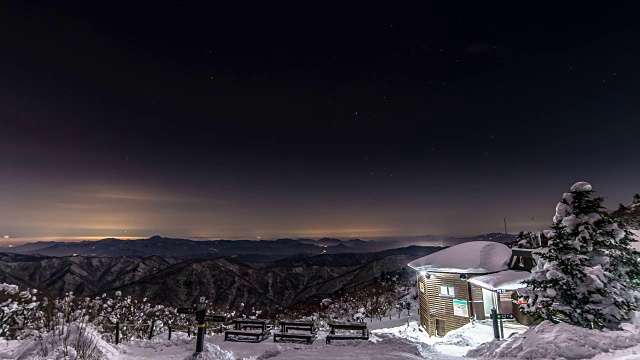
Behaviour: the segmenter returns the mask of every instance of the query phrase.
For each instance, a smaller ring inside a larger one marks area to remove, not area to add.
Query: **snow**
[[[430,337],[417,323],[417,313],[411,318],[367,322],[370,332],[370,341],[337,341],[330,345],[325,344],[326,329],[321,329],[316,340],[312,345],[296,343],[274,343],[271,338],[259,343],[247,342],[225,341],[223,335],[205,335],[204,351],[196,358],[213,360],[252,359],[296,360],[339,359],[365,360],[374,359],[490,359],[495,358],[518,359],[578,359],[591,358],[598,360],[621,358],[638,360],[640,352],[640,328],[631,324],[623,324],[621,330],[591,330],[562,323],[556,324],[547,321],[530,328],[509,322],[504,322],[505,340],[494,340],[490,321],[478,321],[448,333],[443,337]],[[146,359],[162,360],[177,359],[194,359],[195,339],[181,332],[174,332],[171,340],[167,340],[167,334],[160,334],[149,340],[133,340],[116,346],[97,338],[97,344],[106,360],[123,360]],[[56,359],[75,360],[73,356],[62,357],[59,348],[46,357],[38,356],[39,344],[32,340],[0,341],[0,359]],[[96,336],[96,332],[91,329],[90,334]]]
[[[19,289],[18,286],[4,283],[0,283],[0,292],[4,292],[8,294],[14,294],[18,293]]]
[[[500,243],[483,241],[474,241],[461,244],[444,249],[413,261],[408,264],[411,268],[421,271],[432,272],[459,273],[491,273],[508,269],[508,264],[511,258],[512,252],[506,245]]]
[[[571,186],[570,191],[572,192],[576,192],[591,191],[592,189],[592,185],[586,182],[578,182]]]
[[[529,272],[523,271],[507,270],[499,272],[475,277],[470,278],[468,282],[475,284],[489,290],[493,290],[494,291],[499,289],[508,290],[516,290],[525,286],[522,281],[530,278],[531,274]]]
[[[486,359],[504,358],[517,359],[586,359],[598,356],[599,359],[616,358],[616,354],[611,351],[631,348],[637,346],[640,341],[640,329],[630,324],[622,324],[622,330],[593,330],[562,323],[555,324],[549,321],[544,322],[522,333],[503,340],[494,340],[468,352],[467,357]]]

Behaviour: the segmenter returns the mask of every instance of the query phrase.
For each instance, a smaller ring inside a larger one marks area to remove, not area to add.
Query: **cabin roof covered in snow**
[[[516,290],[525,286],[522,281],[530,278],[530,273],[526,271],[507,270],[499,272],[470,278],[468,281],[473,284],[480,286],[486,289],[495,291],[499,289],[508,290]]]
[[[508,269],[508,264],[511,258],[512,252],[506,245],[500,243],[484,241],[473,241],[453,246],[410,262],[408,266],[419,271],[453,273],[491,273]]]

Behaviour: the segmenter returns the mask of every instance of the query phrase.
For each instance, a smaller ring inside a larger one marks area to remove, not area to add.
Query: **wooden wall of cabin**
[[[508,291],[506,292],[498,295],[499,301],[498,307],[498,312],[501,313],[510,314],[514,314],[516,309],[515,310],[514,303],[512,297],[513,291]]]
[[[443,320],[445,333],[461,327],[469,323],[474,314],[470,296],[470,284],[465,280],[461,280],[459,274],[436,273],[431,273],[429,279],[422,275],[418,275],[419,296],[420,318],[421,324],[428,334],[432,336],[444,334],[436,334],[436,329],[438,322],[441,326]],[[466,301],[467,305],[467,316],[454,315],[453,299]],[[453,287],[455,292],[453,297],[445,296],[440,296],[440,286]]]
[[[484,301],[483,296],[482,287],[474,284],[469,284],[471,291],[471,300],[473,307],[473,311],[477,320],[486,320],[484,305]]]

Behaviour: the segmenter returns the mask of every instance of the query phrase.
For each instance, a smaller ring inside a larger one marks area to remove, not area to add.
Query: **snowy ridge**
[[[422,271],[453,273],[491,273],[508,269],[508,263],[513,252],[505,245],[500,243],[481,241],[475,241],[461,244],[445,249],[418,259],[413,261],[408,264],[411,268]]]

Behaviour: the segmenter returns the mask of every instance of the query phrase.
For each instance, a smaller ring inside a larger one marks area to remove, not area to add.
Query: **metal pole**
[[[206,301],[204,297],[200,297],[200,302],[197,306],[196,311],[197,331],[197,338],[196,353],[199,353],[203,351],[203,346],[205,330],[205,317],[207,310]]]
[[[152,321],[150,325],[150,329],[148,338],[150,341],[153,335],[154,325],[155,321]]]
[[[497,310],[494,308],[492,308],[491,311],[491,316],[494,334],[494,338],[499,339],[500,339],[500,335],[498,325],[498,321]]]
[[[504,337],[504,331],[503,324],[503,320],[504,319],[500,318],[500,333],[502,340]]]
[[[115,340],[115,344],[118,345],[119,343],[119,321],[116,321],[116,329]]]
[[[507,230],[507,223],[506,218],[507,217],[503,218],[504,222],[505,233],[505,237],[509,236],[508,235]]]
[[[198,352],[198,353],[203,351],[203,345],[204,335],[205,325],[204,321],[198,321],[197,341],[196,352]]]

